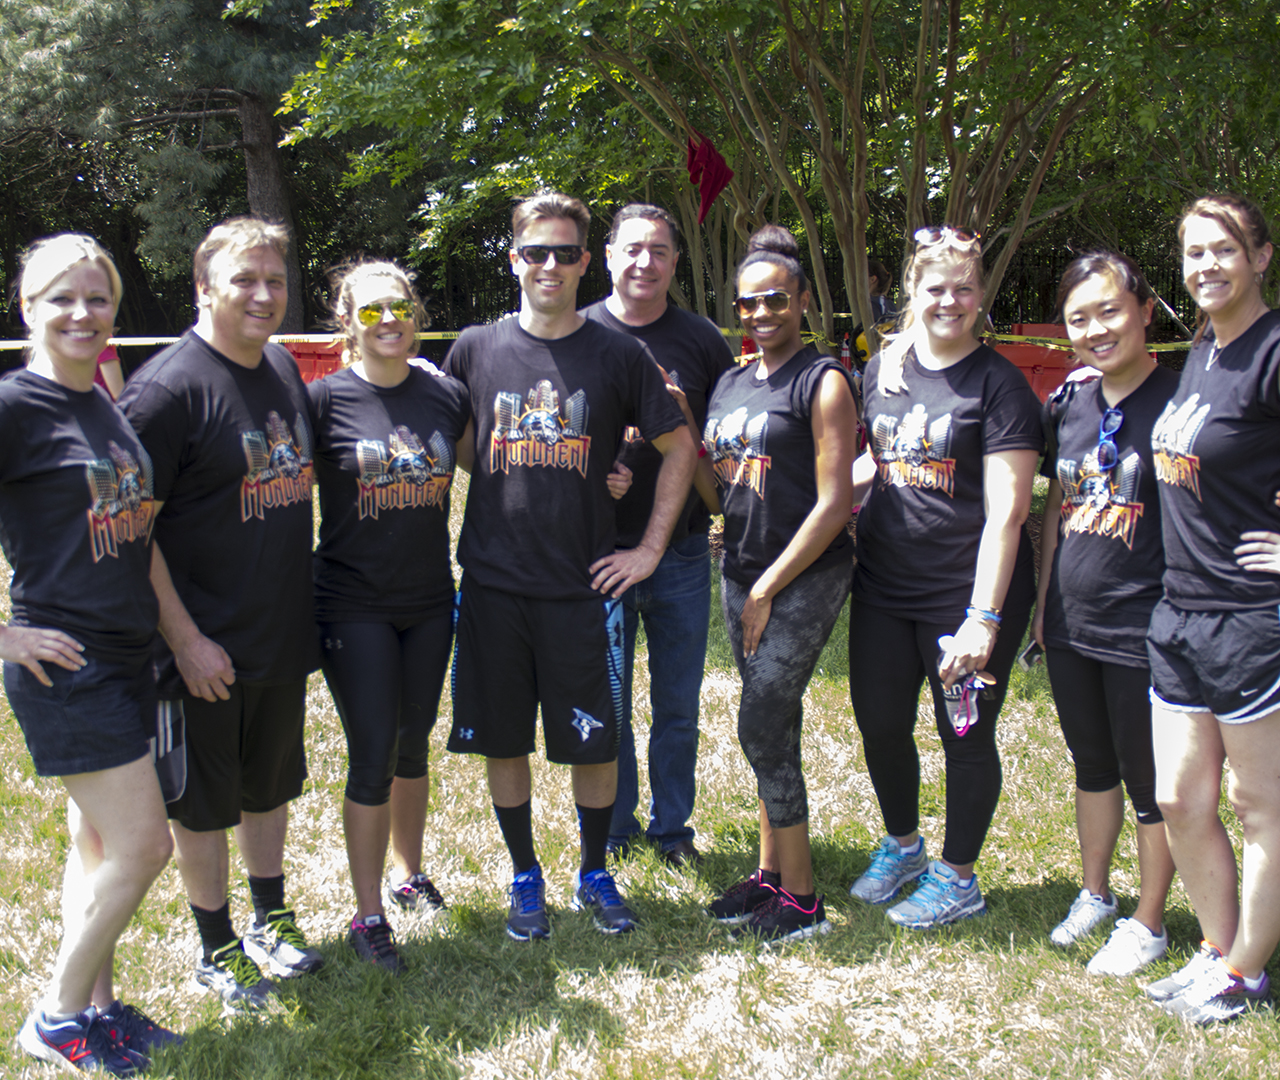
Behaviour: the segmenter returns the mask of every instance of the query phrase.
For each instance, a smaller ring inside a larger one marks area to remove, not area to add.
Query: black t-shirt
[[[154,461],[156,498],[164,504],[157,518],[155,536],[167,563],[177,593],[200,632],[228,651],[238,679],[248,682],[281,682],[304,676],[318,664],[318,643],[314,627],[311,577],[313,442],[306,390],[293,359],[283,347],[269,343],[259,366],[250,370],[226,358],[190,330],[179,341],[152,357],[129,379],[119,402]],[[166,649],[159,668],[161,693],[181,692],[182,682]]]
[[[729,371],[718,381],[709,405],[703,440],[715,470],[724,516],[724,554],[721,571],[730,579],[749,587],[781,555],[817,502],[816,461],[811,418],[812,405],[826,371],[835,371],[848,378],[841,365],[807,346],[763,382],[756,378],[759,362]],[[843,528],[805,572],[851,563],[851,540]]]
[[[465,329],[446,356],[445,371],[467,385],[476,427],[476,457],[459,545],[459,563],[483,587],[534,598],[587,599],[599,596],[591,587],[590,564],[615,550],[615,507],[605,482],[628,425],[637,427],[648,442],[685,424],[679,409],[672,401],[650,352],[641,342],[589,320],[565,338],[543,339],[524,331],[514,315],[495,324]]]
[[[1151,452],[1151,428],[1178,386],[1178,373],[1159,366],[1117,406],[1125,419],[1113,436],[1118,453],[1117,465],[1105,472],[1097,467],[1100,422],[1107,407],[1100,379],[1065,383],[1050,399],[1044,411],[1048,447],[1041,474],[1058,480],[1065,494],[1044,613],[1045,643],[1074,650],[1100,661],[1142,667],[1147,666],[1146,635],[1152,609],[1161,597],[1164,560],[1158,487]]]
[[[1215,355],[1212,331],[1189,353],[1177,391],[1156,424],[1152,439],[1160,494],[1167,569],[1164,578],[1165,595],[1178,607],[1188,610],[1241,610],[1280,605],[1280,575],[1239,568],[1232,553],[1244,531],[1280,532],[1280,510],[1273,501],[1280,486],[1280,311],[1267,314]]]
[[[316,430],[315,467],[321,506],[320,541],[314,560],[317,619],[322,622],[345,620],[391,620],[410,615],[432,613],[451,604],[453,592],[448,533],[449,493],[455,467],[455,446],[471,416],[465,386],[411,366],[408,378],[392,389],[372,385],[348,368],[309,385]]]
[[[1014,450],[1042,450],[1043,440],[1039,402],[1022,373],[1004,357],[983,344],[968,356],[941,372],[923,368],[910,348],[905,365],[906,392],[886,396],[879,391],[880,355],[869,361],[864,381],[865,422],[877,470],[870,496],[857,517],[857,559],[852,592],[860,601],[919,620],[945,622],[960,618],[970,601],[984,521],[984,455]],[[1029,568],[1033,553],[1024,530],[1017,558]]]
[[[706,319],[669,304],[661,318],[643,326],[631,326],[616,318],[602,300],[579,313],[614,330],[632,335],[648,345],[655,358],[684,391],[700,431],[705,424],[708,398],[719,376],[733,366],[733,354],[720,331]],[[634,472],[632,487],[617,504],[618,547],[635,548],[642,539],[650,517],[662,455],[646,441],[635,427],[628,427],[619,460]],[[690,496],[672,534],[670,543],[677,543],[691,534],[708,532],[711,515],[695,489]]]
[[[85,646],[86,655],[109,660],[131,660],[149,653],[158,618],[158,605],[150,583],[150,534],[154,516],[153,465],[128,423],[103,390],[74,391],[31,371],[19,370],[0,380],[0,545],[13,570],[10,592],[13,624],[62,630]]]

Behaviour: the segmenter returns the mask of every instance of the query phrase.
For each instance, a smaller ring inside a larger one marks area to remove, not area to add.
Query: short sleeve
[[[127,384],[119,404],[153,462],[155,498],[161,502],[167,501],[184,464],[183,457],[191,424],[189,412],[184,403],[171,389],[154,381],[140,381],[136,379]]]
[[[983,416],[983,455],[1014,450],[1034,450],[1039,453],[1044,447],[1041,404],[1022,373],[1001,356],[999,365],[988,384],[987,391],[988,397]]]

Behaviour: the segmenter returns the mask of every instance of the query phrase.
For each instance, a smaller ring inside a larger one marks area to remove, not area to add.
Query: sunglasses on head
[[[915,242],[921,246],[928,246],[950,239],[963,243],[973,243],[980,239],[981,234],[975,231],[963,228],[957,228],[946,224],[939,226],[928,226],[918,229],[913,235]]]
[[[774,314],[781,314],[788,311],[791,301],[791,294],[783,290],[770,290],[764,292],[739,296],[735,298],[734,304],[740,316],[744,317],[752,315],[758,310],[759,305],[762,301],[767,311]]]
[[[1108,408],[1104,413],[1099,425],[1099,440],[1096,452],[1098,467],[1102,470],[1111,470],[1118,462],[1118,451],[1114,438],[1124,421],[1123,412],[1118,408]]]
[[[516,249],[519,256],[527,265],[544,265],[553,254],[557,265],[570,265],[579,262],[583,256],[584,250],[583,245],[524,245]]]
[[[414,308],[411,300],[403,299],[387,303],[379,302],[367,304],[357,309],[356,314],[358,320],[364,327],[372,327],[382,320],[385,311],[389,311],[397,321],[412,321]]]

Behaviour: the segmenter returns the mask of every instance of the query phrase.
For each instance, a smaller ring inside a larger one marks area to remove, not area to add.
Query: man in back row
[[[645,837],[669,864],[679,866],[700,861],[689,822],[694,805],[700,693],[708,635],[711,569],[708,548],[709,513],[699,493],[692,492],[678,516],[668,546],[652,575],[623,593],[626,655],[618,766],[618,787],[608,847],[622,856],[641,835],[641,827],[635,816],[639,795],[636,746],[632,723],[632,687],[637,630],[642,617],[648,645],[651,713],[648,764],[651,798]],[[720,375],[734,364],[731,350],[719,330],[708,320],[670,304],[667,298],[679,258],[679,229],[672,215],[655,205],[629,204],[615,214],[605,254],[613,285],[611,296],[582,310],[584,317],[645,342],[671,382],[683,391],[691,413],[693,438],[700,441],[710,395]],[[633,472],[633,485],[617,505],[618,547],[631,549],[641,543],[654,506],[655,488],[664,457],[633,428],[629,428],[619,460]]]
[[[476,425],[476,457],[458,553],[464,572],[459,616],[450,751],[484,754],[491,799],[515,869],[506,931],[518,941],[548,937],[544,882],[533,844],[529,755],[534,750],[537,709],[541,705],[548,760],[570,765],[581,840],[581,861],[574,879],[574,907],[589,909],[602,933],[632,930],[636,922],[604,865],[617,784],[618,721],[622,713],[622,619],[618,596],[653,572],[687,497],[697,455],[692,438],[647,349],[636,340],[583,319],[576,311],[577,285],[591,258],[585,247],[590,216],[581,201],[550,192],[521,202],[513,214],[512,270],[522,289],[518,316],[464,331],[446,358],[445,371],[468,386]],[[615,508],[605,480],[627,427],[635,426],[663,457],[648,523],[638,545],[615,551]]]

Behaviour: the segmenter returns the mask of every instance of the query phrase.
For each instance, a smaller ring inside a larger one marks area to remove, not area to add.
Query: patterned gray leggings
[[[774,599],[756,654],[748,658],[743,656],[741,616],[750,588],[722,576],[722,607],[733,652],[743,684],[738,717],[738,735],[741,746],[756,776],[758,796],[763,801],[771,828],[780,829],[808,822],[808,805],[800,752],[803,694],[851,587],[851,566],[843,563],[834,567],[807,571],[783,589]]]

